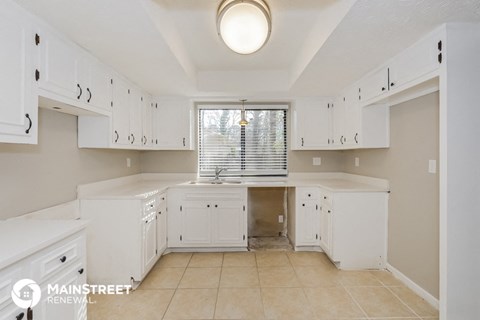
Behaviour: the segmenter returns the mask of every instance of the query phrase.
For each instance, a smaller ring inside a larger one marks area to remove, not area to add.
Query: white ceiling
[[[336,94],[344,87],[417,40],[423,35],[442,23],[455,21],[480,22],[480,0],[267,0],[272,12],[272,35],[267,45],[254,55],[244,56],[233,53],[217,37],[215,15],[219,0],[16,0],[23,6],[42,18],[105,62],[154,95],[221,96],[247,96],[277,99],[285,96],[300,95],[329,96]]]

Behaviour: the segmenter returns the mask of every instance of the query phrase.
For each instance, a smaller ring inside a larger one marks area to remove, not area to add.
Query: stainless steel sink
[[[242,182],[243,181],[235,180],[193,180],[189,182],[188,183],[188,184],[197,185],[220,185],[237,184],[241,184]]]

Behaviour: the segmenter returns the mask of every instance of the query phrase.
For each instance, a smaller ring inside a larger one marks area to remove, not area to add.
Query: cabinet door
[[[322,205],[320,212],[320,245],[321,247],[327,255],[332,255],[332,230],[333,232],[332,223],[332,211],[329,207]]]
[[[210,245],[212,241],[211,236],[211,205],[203,202],[191,202],[189,201],[184,204],[181,209],[181,225],[180,240],[183,246],[187,246]]]
[[[325,148],[330,146],[331,141],[332,121],[330,103],[324,101],[314,100],[302,100],[304,99],[296,101],[295,113],[294,118],[296,131],[295,138],[295,144],[298,149],[312,150]]]
[[[81,73],[85,73],[85,81],[82,80],[82,83],[85,88],[86,92],[84,95],[84,102],[90,105],[109,111],[112,109],[111,102],[112,104],[112,82],[113,82],[111,73],[102,65],[92,59],[87,59],[84,67]]]
[[[346,115],[345,102],[343,101],[343,97],[338,97],[335,102],[333,106],[333,141],[334,145],[340,147],[344,144],[345,136],[345,119]]]
[[[112,135],[113,143],[122,145],[126,145],[130,143],[130,130],[129,126],[130,118],[129,120],[130,114],[129,106],[130,100],[130,90],[127,83],[119,79],[114,79],[113,88],[113,100],[112,123]]]
[[[55,300],[68,299],[73,296],[58,292],[50,292],[50,295],[46,289],[42,291],[42,297],[37,307],[33,309],[34,315],[34,319],[63,320],[67,319],[82,320],[86,320],[86,299],[85,295],[74,295],[73,298],[77,301],[70,303],[53,303]],[[66,275],[66,277],[54,279],[49,283],[54,284],[58,284],[59,288],[63,286],[73,286],[85,284],[85,272],[83,272],[81,276],[78,271],[82,266],[78,266]]]
[[[214,222],[214,244],[221,246],[229,245],[230,246],[245,246],[246,244],[245,226],[246,222],[245,208],[241,202],[237,202],[217,201],[213,206],[213,211],[212,211]]]
[[[301,201],[297,209],[296,221],[297,225],[296,244],[297,246],[308,245],[318,245],[320,240],[320,235],[319,237],[320,229],[320,224],[319,205],[314,201]]]
[[[431,72],[436,70],[440,65],[439,56],[442,52],[444,41],[442,41],[442,36],[438,33],[434,33],[411,47],[405,50],[392,61],[392,65],[390,67],[390,90],[394,90]]]
[[[192,110],[189,100],[180,100],[158,101],[158,107],[159,111],[156,118],[156,127],[158,143],[155,148],[162,150],[187,150],[191,149],[191,140]]]
[[[38,46],[40,51],[40,75],[38,83],[40,88],[69,99],[80,101],[87,93],[86,88],[80,84],[79,77],[79,72],[81,60],[81,55],[79,49],[75,46],[67,42],[55,35],[44,32],[40,32],[40,41]]]
[[[156,261],[157,253],[157,233],[156,226],[157,222],[156,217],[156,212],[152,212],[152,214],[143,221],[142,240],[142,253],[143,259],[142,270],[142,274],[144,274],[150,270],[150,269]]]
[[[358,146],[360,143],[361,115],[361,109],[359,103],[359,95],[357,87],[353,87],[345,92],[344,99],[345,116],[344,127],[344,134],[343,145],[348,146]]]
[[[157,256],[162,255],[165,250],[167,246],[167,219],[166,200],[165,195],[161,195],[159,205],[157,209],[157,251],[158,249]]]
[[[129,110],[130,117],[129,121],[130,135],[130,145],[140,146],[142,143],[142,138],[143,134],[142,127],[142,108],[144,100],[143,94],[137,90],[130,90],[130,101]]]
[[[25,143],[31,143],[33,144],[37,142],[37,99],[33,92],[32,87],[34,69],[32,66],[32,52],[35,37],[28,22],[14,3],[4,3],[1,4],[0,15],[0,39],[2,46],[0,54],[0,142]]]
[[[152,122],[153,110],[153,104],[152,100],[150,96],[146,96],[143,102],[141,107],[142,111],[142,132],[143,130],[142,139],[142,146],[147,147],[153,146],[152,145],[153,136],[152,132],[152,128],[153,120]]]
[[[382,68],[373,73],[361,80],[360,86],[360,93],[361,101],[365,102],[377,97],[388,92],[388,68],[382,66]]]

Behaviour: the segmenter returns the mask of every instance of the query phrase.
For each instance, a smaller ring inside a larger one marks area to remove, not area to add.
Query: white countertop
[[[86,220],[40,220],[22,219],[18,220],[15,219],[11,220],[0,221],[0,270],[10,265],[71,235],[85,228],[88,223]]]
[[[167,179],[159,175],[151,175],[145,174],[137,176],[136,179],[130,177],[126,180],[119,179],[112,182],[98,182],[103,187],[99,188],[97,184],[83,185],[79,194],[79,199],[144,199],[152,195],[164,192],[169,188],[238,188],[261,187],[320,187],[332,192],[389,192],[388,183],[384,180],[367,177],[338,173],[336,174],[314,175],[294,175],[288,178],[254,179],[230,179],[242,182],[241,183],[207,184],[209,183],[194,184],[190,183],[196,179],[194,178],[179,177],[174,180],[170,174]],[[208,179],[199,179],[203,181],[208,181]]]

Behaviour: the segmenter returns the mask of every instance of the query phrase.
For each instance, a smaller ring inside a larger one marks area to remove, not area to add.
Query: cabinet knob
[[[331,213],[331,210],[328,210],[328,213]]]
[[[305,204],[302,204],[303,207],[305,207]]]
[[[82,268],[78,270],[78,272],[80,275],[84,273],[84,269]]]
[[[384,91],[387,89],[384,87],[382,87],[381,90]]]
[[[391,87],[395,86],[395,84],[396,83],[392,82],[390,84]]]
[[[218,208],[218,206],[219,205],[215,204],[215,208]]]
[[[325,196],[322,198],[327,199],[327,197]]]
[[[308,194],[308,197],[311,197],[311,194]]]
[[[210,208],[210,205],[208,203],[207,208]]]
[[[25,314],[23,312],[21,313],[16,316],[16,320],[22,320],[23,319]]]
[[[64,263],[66,262],[67,258],[66,256],[62,256],[60,259],[61,262]]]

